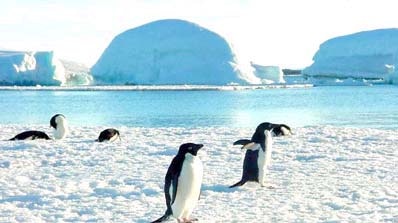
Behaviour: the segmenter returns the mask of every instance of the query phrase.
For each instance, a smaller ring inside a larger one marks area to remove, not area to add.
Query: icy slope
[[[179,144],[185,142],[197,142],[206,145],[199,154],[204,164],[204,178],[201,197],[192,217],[198,217],[200,222],[393,222],[398,221],[398,165],[398,130],[384,130],[326,127],[318,126],[302,128],[294,128],[294,136],[282,138],[275,138],[272,164],[269,173],[269,182],[275,185],[275,189],[261,188],[258,184],[250,183],[234,190],[227,187],[240,179],[244,152],[231,145],[235,140],[250,137],[253,129],[215,128],[137,128],[117,127],[121,132],[122,140],[114,143],[95,143],[94,140],[105,127],[71,127],[71,135],[63,141],[11,142],[3,141],[26,129],[36,129],[49,130],[48,125],[24,127],[9,125],[2,125],[0,135],[0,222],[147,222],[161,216],[165,210],[163,187],[164,177],[169,164],[176,152]]]
[[[313,59],[314,63],[310,66],[303,70],[303,74],[311,76],[345,77],[358,78],[382,78],[387,82],[397,82],[398,71],[394,70],[398,63],[398,29],[381,29],[379,30],[365,31],[331,39],[321,44],[320,48],[316,53]]]
[[[237,60],[235,55],[227,41],[217,34],[195,24],[186,21],[169,19],[157,21],[132,29],[126,31],[116,36],[93,67],[91,71],[96,82],[102,84],[175,84],[203,84],[224,85],[232,82],[241,84],[248,83],[259,83],[259,79],[250,72],[246,73],[239,69],[241,66]]]

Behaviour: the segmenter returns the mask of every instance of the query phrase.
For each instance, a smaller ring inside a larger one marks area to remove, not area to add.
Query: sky
[[[115,36],[125,31],[150,22],[163,19],[182,19],[192,22],[217,33],[225,38],[232,45],[238,57],[263,65],[277,65],[283,68],[302,68],[311,65],[313,56],[322,42],[334,37],[367,30],[398,27],[397,0],[237,0],[103,0],[0,0],[0,49],[5,49],[26,51],[53,50],[58,58],[80,62],[90,67],[94,65],[109,44]]]

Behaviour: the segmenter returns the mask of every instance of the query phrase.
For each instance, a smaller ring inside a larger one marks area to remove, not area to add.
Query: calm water
[[[232,91],[0,91],[0,105],[1,111],[0,124],[48,124],[51,116],[56,113],[64,113],[71,125],[88,126],[121,126],[160,127],[213,126],[254,127],[259,123],[265,121],[288,124],[296,127],[323,124],[342,126],[367,127],[398,129],[398,86],[387,86],[360,87],[317,87],[305,89],[283,89]]]

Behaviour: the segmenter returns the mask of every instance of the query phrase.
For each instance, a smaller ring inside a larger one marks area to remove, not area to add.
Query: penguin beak
[[[197,151],[203,147],[205,145],[201,144],[196,144],[194,148],[193,149]]]

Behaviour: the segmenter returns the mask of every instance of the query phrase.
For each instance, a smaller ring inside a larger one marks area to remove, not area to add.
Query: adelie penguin
[[[55,139],[64,139],[69,132],[68,125],[68,123],[64,115],[60,114],[55,114],[50,120],[50,125],[53,129],[54,128],[53,134]]]
[[[99,142],[103,142],[107,141],[112,142],[119,138],[119,140],[121,140],[119,131],[115,129],[111,128],[110,128],[102,131],[99,136],[95,141]]]
[[[203,166],[201,161],[197,155],[198,151],[204,146],[202,144],[186,143],[181,145],[177,154],[173,159],[167,171],[165,178],[164,191],[167,209],[164,215],[160,218],[152,222],[153,223],[167,221],[172,215],[180,223],[186,223],[198,220],[189,218],[199,199],[203,175]]]
[[[272,135],[278,135],[291,134],[290,128],[276,124],[265,122],[257,126],[255,132],[250,140],[246,139],[242,139],[235,142],[234,141],[234,145],[243,145],[241,149],[246,149],[243,166],[243,170],[241,180],[230,187],[231,188],[244,185],[246,182],[251,181],[258,182],[262,186],[266,186],[266,174],[271,160],[272,146],[273,142]],[[275,133],[275,128],[277,128]]]
[[[49,140],[50,138],[47,134],[41,131],[37,131],[34,130],[30,131],[26,131],[19,134],[18,134],[9,140],[31,140],[42,139]]]

